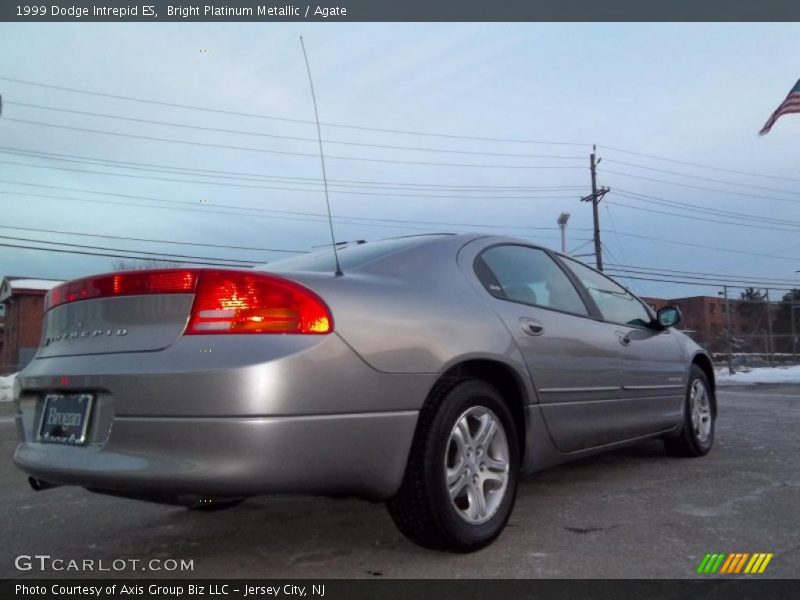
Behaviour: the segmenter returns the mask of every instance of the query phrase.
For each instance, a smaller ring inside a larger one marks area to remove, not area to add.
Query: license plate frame
[[[95,399],[93,394],[87,393],[51,393],[44,396],[41,415],[37,432],[39,441],[47,443],[56,443],[70,445],[84,445],[88,438],[89,424]],[[75,415],[80,417],[77,423]]]

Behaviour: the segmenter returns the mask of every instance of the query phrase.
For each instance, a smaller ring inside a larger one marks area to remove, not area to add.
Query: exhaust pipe
[[[31,476],[28,478],[28,482],[31,488],[35,491],[41,491],[57,487],[60,485],[41,480]]]

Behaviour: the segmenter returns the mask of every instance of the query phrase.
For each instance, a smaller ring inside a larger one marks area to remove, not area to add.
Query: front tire
[[[674,456],[697,457],[707,455],[714,443],[716,413],[713,392],[706,374],[698,366],[692,365],[684,405],[683,425],[679,434],[675,437],[665,439],[665,446],[668,452]]]
[[[497,390],[486,382],[473,379],[462,379],[441,386],[431,396],[421,411],[404,478],[399,491],[387,504],[391,516],[402,533],[410,540],[426,548],[458,552],[471,552],[486,546],[499,536],[508,521],[516,495],[520,456],[518,435],[510,410]]]

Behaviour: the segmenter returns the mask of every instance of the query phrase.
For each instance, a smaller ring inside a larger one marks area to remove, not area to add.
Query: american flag
[[[779,117],[785,114],[794,113],[800,113],[800,79],[790,91],[786,98],[772,114],[759,133],[759,135],[763,135],[769,132]]]

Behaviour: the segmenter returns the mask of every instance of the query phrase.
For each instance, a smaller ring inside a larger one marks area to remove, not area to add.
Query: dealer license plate
[[[93,395],[82,393],[80,394],[49,394],[45,397],[39,432],[40,441],[78,445],[86,443],[88,426],[93,400]]]

